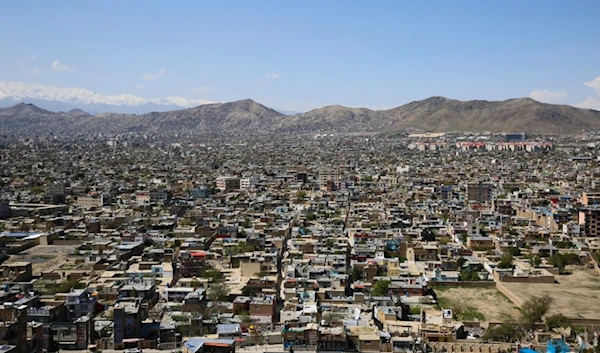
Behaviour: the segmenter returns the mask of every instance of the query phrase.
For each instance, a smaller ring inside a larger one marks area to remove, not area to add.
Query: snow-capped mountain
[[[81,88],[66,88],[21,82],[6,82],[0,81],[0,106],[10,106],[21,102],[32,103],[45,109],[66,111],[75,108],[79,108],[91,113],[107,112],[126,113],[144,113],[152,111],[166,111],[213,103],[203,99],[190,99],[179,97],[169,97],[162,99],[150,99],[129,94],[115,95],[105,95]]]

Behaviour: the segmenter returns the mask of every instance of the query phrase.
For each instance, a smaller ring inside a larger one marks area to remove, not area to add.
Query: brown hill
[[[561,105],[544,104],[528,98],[512,99],[504,101],[461,101],[438,97],[433,97],[424,100],[412,102],[393,109],[380,111],[363,108],[350,108],[337,105],[328,106],[301,114],[287,116],[251,100],[244,100],[226,103],[209,104],[187,109],[138,115],[105,113],[91,116],[79,111],[56,113],[41,109],[31,104],[20,104],[0,110],[0,131],[11,134],[50,134],[104,132],[115,133],[132,132],[178,133],[243,135],[254,134],[323,133],[353,133],[368,132],[387,133],[412,128],[441,132],[454,131],[481,131],[504,132],[523,131],[529,133],[556,134],[567,134],[600,127],[600,112]]]

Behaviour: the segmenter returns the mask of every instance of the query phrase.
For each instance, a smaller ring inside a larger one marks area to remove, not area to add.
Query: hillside
[[[518,131],[547,134],[560,134],[571,133],[600,126],[600,112],[592,110],[581,109],[564,105],[556,105],[541,103],[529,98],[510,99],[503,101],[463,101],[453,100],[441,97],[433,97],[428,99],[414,102],[383,112],[389,122],[386,131],[400,130],[409,127],[419,128],[429,131],[443,132],[452,131],[490,131],[495,132]]]
[[[53,112],[39,108],[34,105],[21,103],[8,108],[0,109],[0,127],[2,132],[13,134],[52,134],[102,132],[114,133],[133,132],[216,134],[236,135],[241,134],[356,133],[365,132],[388,133],[413,128],[439,132],[454,131],[484,131],[501,132],[524,131],[529,133],[558,134],[576,133],[580,130],[600,127],[600,112],[561,105],[544,104],[528,98],[511,99],[504,101],[461,101],[438,97],[432,97],[427,99],[413,102],[388,110],[372,110],[364,108],[352,108],[335,105],[309,111],[303,114],[285,115],[251,100],[247,100],[225,103],[206,104],[191,108],[164,112],[156,112],[139,115],[104,113],[93,116],[81,110],[75,109],[68,112]]]

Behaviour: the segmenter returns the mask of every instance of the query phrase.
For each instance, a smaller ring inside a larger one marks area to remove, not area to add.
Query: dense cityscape
[[[378,352],[508,352],[520,349],[593,350],[598,346],[600,261],[600,170],[595,133],[565,137],[480,133],[404,133],[389,135],[349,135],[319,134],[280,138],[221,139],[191,136],[127,134],[112,135],[92,134],[70,137],[2,137],[0,153],[0,232],[2,284],[2,351],[18,353],[99,350],[210,352],[291,351]]]

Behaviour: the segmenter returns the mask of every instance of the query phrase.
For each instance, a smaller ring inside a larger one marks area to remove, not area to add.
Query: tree
[[[536,268],[540,266],[542,262],[541,258],[538,256],[536,256],[530,259],[530,263],[533,267],[537,267]]]
[[[247,217],[242,224],[242,227],[245,228],[250,228],[252,227],[252,223],[251,222]]]
[[[245,313],[240,314],[240,319],[242,323],[246,324],[250,324],[254,322],[254,321],[251,316],[250,316],[248,312],[243,312]]]
[[[429,228],[425,228],[421,233],[421,239],[424,241],[435,241],[436,239],[436,237],[432,230]]]
[[[373,287],[371,293],[374,296],[387,296],[388,294],[388,290],[391,283],[391,281],[387,280],[380,280],[382,281],[377,281],[377,282]]]
[[[565,316],[561,314],[555,314],[557,315],[553,315],[546,317],[545,322],[549,329],[552,329],[561,327],[566,328],[571,326],[571,321]]]
[[[513,342],[520,341],[526,335],[526,331],[523,326],[515,323],[503,323],[503,324],[496,326],[488,328],[483,336],[483,339],[488,341],[507,342]]]
[[[224,283],[214,283],[209,286],[207,293],[207,298],[212,301],[222,301],[227,299],[230,293],[230,290],[228,286]]]
[[[521,255],[521,251],[519,247],[510,247],[509,246],[508,251],[512,256],[519,256]]]
[[[464,265],[468,260],[462,256],[456,260],[456,263],[458,271],[460,271]]]
[[[534,296],[525,301],[522,305],[520,309],[522,321],[531,332],[535,329],[535,324],[540,322],[547,313],[553,301],[553,299],[547,295],[544,295],[540,297]]]
[[[568,265],[580,264],[580,259],[576,253],[556,253],[548,259],[548,263],[556,267],[561,271]]]
[[[509,252],[505,252],[502,256],[499,263],[498,264],[498,268],[503,269],[513,268],[513,254],[512,256]]]
[[[214,283],[214,281],[218,281],[219,279],[223,278],[221,271],[217,270],[219,269],[209,269],[205,271],[204,272],[202,275],[203,278],[211,279]]]
[[[352,272],[352,279],[353,281],[357,281],[363,278],[363,272],[360,268],[356,267],[353,267]]]

